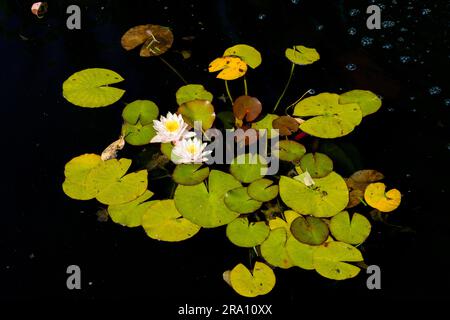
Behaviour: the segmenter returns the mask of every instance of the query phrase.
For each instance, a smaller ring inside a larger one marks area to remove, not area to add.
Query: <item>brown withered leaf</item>
[[[244,119],[248,122],[254,121],[260,114],[262,110],[262,105],[260,101],[256,98],[249,96],[239,96],[234,102],[233,105],[233,112],[236,118],[240,120]]]
[[[367,186],[371,183],[379,181],[383,179],[384,175],[376,170],[372,170],[368,169],[369,170],[361,170],[357,171],[351,175],[348,179],[345,179],[349,190],[349,202],[346,208],[352,208],[359,204],[364,197],[364,193]]]
[[[122,36],[121,41],[122,47],[127,50],[131,50],[143,44],[140,51],[140,56],[144,57],[157,56],[166,52],[172,45],[174,39],[171,30],[167,27],[156,25],[148,24],[146,25],[140,25],[130,29]]]
[[[299,123],[292,117],[288,116],[282,116],[272,121],[272,125],[274,129],[278,129],[281,136],[289,136],[294,133],[298,131],[299,127]]]

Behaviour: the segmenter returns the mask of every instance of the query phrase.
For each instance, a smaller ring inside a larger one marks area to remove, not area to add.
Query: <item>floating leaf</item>
[[[261,54],[254,48],[248,45],[243,44],[239,44],[229,48],[224,52],[223,56],[235,56],[240,58],[248,65],[252,68],[254,69],[260,65],[262,61]]]
[[[171,159],[172,153],[172,149],[173,151],[174,145],[171,143],[162,143],[160,147],[161,152],[169,159]]]
[[[254,199],[263,202],[267,202],[277,197],[279,188],[278,189],[278,185],[273,185],[273,181],[268,179],[259,179],[254,181],[248,186],[247,191],[250,196]]]
[[[371,91],[363,90],[353,90],[344,93],[340,95],[339,102],[341,104],[345,104],[356,103],[360,106],[362,113],[363,117],[374,113],[379,110],[382,104],[381,99]]]
[[[139,54],[143,57],[157,56],[166,52],[172,45],[174,39],[171,30],[167,27],[156,25],[148,24],[146,25],[140,25],[130,29],[122,36],[121,41],[122,47],[127,50],[131,50],[142,44],[143,45]]]
[[[247,218],[238,218],[228,224],[226,230],[226,234],[229,240],[234,244],[240,247],[247,247],[249,248],[254,247],[260,244],[268,237],[270,230],[266,223],[262,221],[258,222],[249,222]]]
[[[143,215],[149,207],[156,203],[156,201],[144,202],[153,196],[153,192],[146,190],[141,196],[134,200],[130,202],[117,205],[112,205],[108,207],[108,213],[112,220],[116,223],[129,227],[136,227],[141,225]]]
[[[251,213],[257,210],[262,206],[262,202],[255,200],[249,196],[246,187],[239,187],[229,191],[225,194],[224,201],[227,207],[231,210],[242,214]]]
[[[121,98],[125,92],[124,90],[108,86],[112,84],[118,83],[124,80],[121,76],[112,70],[97,68],[92,68],[80,71],[73,74],[63,83],[63,96],[71,103],[81,107],[94,108],[107,106],[113,104]]]
[[[210,63],[208,71],[211,72],[221,71],[217,76],[217,78],[225,80],[233,80],[238,78],[242,76],[246,73],[247,69],[247,65],[244,61],[237,57],[233,57],[227,56],[229,57],[221,57],[216,59]]]
[[[271,129],[273,129],[272,122],[280,116],[273,114],[266,114],[260,121],[254,122],[252,123],[251,127],[256,130],[263,129],[267,130],[267,137],[270,138],[271,138]]]
[[[329,234],[329,230],[327,224],[320,219],[315,217],[310,216],[304,217],[300,216],[292,222],[290,229],[293,236],[299,241],[306,244],[313,245],[319,245],[326,241]]]
[[[220,112],[217,114],[217,118],[223,123],[224,129],[233,129],[235,125],[235,117],[233,113],[234,112],[228,111],[222,111],[224,112]]]
[[[140,146],[148,144],[152,138],[157,134],[152,124],[147,125],[143,127],[139,122],[135,125],[130,124],[125,122],[122,126],[122,131],[126,141],[128,144],[136,146]]]
[[[361,269],[345,262],[357,262],[364,261],[360,251],[351,245],[342,242],[334,241],[331,242],[327,242],[315,249],[313,255],[314,267],[319,274],[327,278],[337,280],[343,280],[355,277],[360,271]]]
[[[177,90],[176,94],[176,98],[178,105],[181,105],[187,102],[193,101],[196,100],[205,100],[211,102],[212,102],[213,98],[213,95],[204,88],[203,85],[197,84],[190,84],[181,87]]]
[[[183,216],[194,223],[207,228],[216,227],[227,224],[237,218],[239,214],[231,210],[225,205],[224,200],[225,194],[230,190],[240,187],[242,185],[232,175],[216,170],[212,170],[208,179],[208,188],[202,183],[192,186],[187,186],[179,185],[176,190],[174,198],[176,207]]]
[[[234,290],[239,294],[246,297],[255,297],[260,295],[264,295],[268,293],[274,288],[276,281],[275,275],[273,271],[270,267],[263,263],[256,261],[252,272],[246,268],[243,264],[239,264],[234,267],[231,271],[229,275],[231,285]]]
[[[267,239],[260,245],[261,254],[268,263],[274,266],[279,267],[285,269],[292,267],[292,263],[287,253],[286,248],[286,243],[288,236],[288,234],[285,228],[278,228],[274,230],[271,230],[269,235]]]
[[[333,171],[333,163],[331,159],[327,155],[320,153],[309,153],[301,158],[300,162],[300,166],[303,171],[308,171],[312,178],[321,178],[327,175]]]
[[[396,189],[392,189],[386,192],[385,193],[386,187],[384,183],[377,182],[369,184],[366,189],[364,195],[365,200],[367,204],[376,209],[382,212],[390,212],[396,209],[400,205],[401,199],[401,193]]]
[[[354,213],[351,220],[347,211],[343,211],[331,218],[329,227],[332,234],[334,238],[338,240],[346,243],[355,245],[363,243],[369,235],[371,230],[371,225],[367,218],[360,214]]]
[[[246,122],[251,122],[257,118],[260,114],[262,110],[262,105],[260,101],[256,98],[244,95],[239,97],[234,101],[233,106],[233,113],[237,119],[242,120],[245,118]]]
[[[214,108],[210,101],[206,100],[193,100],[195,101],[190,101],[183,104],[178,108],[178,112],[183,116],[184,121],[194,128],[194,121],[200,121],[202,125],[202,129],[206,131],[207,129],[211,128],[215,119],[215,115]]]
[[[344,179],[335,172],[333,172],[322,178],[318,178],[314,180],[315,184],[313,187],[308,187],[303,183],[294,179],[282,176],[279,183],[280,189],[280,194],[281,198],[285,204],[294,210],[302,214],[308,215],[312,215],[316,217],[330,217],[335,215],[344,209],[348,202],[348,190]]]
[[[133,102],[126,105],[122,113],[122,118],[128,123],[132,125],[139,123],[143,126],[149,125],[153,125],[153,120],[157,119],[159,114],[159,109],[157,105],[153,101],[147,100],[137,100]]]
[[[273,230],[279,228],[284,228],[289,236],[291,236],[291,234],[290,227],[293,221],[300,216],[300,214],[292,210],[288,210],[284,211],[283,215],[285,219],[283,219],[279,217],[277,217],[274,219],[269,220],[269,226],[271,230]]]
[[[350,192],[349,195],[349,203],[346,208],[350,208],[354,207],[360,203],[364,197],[364,193],[366,188],[370,183],[379,181],[384,178],[383,174],[375,170],[359,170],[351,175],[346,181],[348,187]]]
[[[153,205],[147,209],[142,218],[142,225],[149,237],[158,240],[173,242],[182,241],[192,237],[199,232],[200,226],[197,225],[182,217],[176,208],[174,202],[171,198],[170,200],[164,200],[158,201]]]
[[[328,93],[321,93],[321,94],[303,99],[295,106],[294,115],[302,117],[312,117],[301,124],[299,129],[311,135],[322,138],[337,138],[348,134],[361,122],[362,116],[361,110],[358,104],[339,104],[339,95]]]
[[[319,53],[314,48],[310,48],[300,45],[298,45],[293,48],[287,48],[285,52],[286,57],[293,63],[300,65],[306,65],[311,64],[320,59]]]
[[[209,173],[209,168],[205,167],[201,168],[203,164],[180,164],[176,166],[176,167],[173,173],[172,177],[175,182],[179,184],[186,185],[195,185],[200,183],[208,177]]]
[[[289,140],[283,140],[279,141],[276,148],[279,150],[279,156],[280,160],[293,162],[294,163],[298,163],[306,153],[306,148],[301,144],[295,141]]]
[[[313,254],[316,247],[306,244],[300,242],[292,236],[287,238],[286,247],[286,251],[293,265],[307,270],[314,270]]]
[[[243,154],[245,155],[240,155],[233,160],[230,166],[230,172],[234,177],[242,182],[246,183],[250,183],[263,177],[267,169],[267,162],[259,155]]]
[[[101,157],[95,154],[84,154],[70,160],[65,166],[64,175],[65,173],[65,180],[62,186],[65,194],[74,199],[81,200],[89,200],[94,198],[98,193],[98,189],[87,180],[89,173],[93,170],[102,162]]]
[[[298,131],[299,127],[299,123],[293,118],[289,116],[282,116],[280,117],[279,117],[274,120],[273,121],[272,125],[274,129],[278,129],[281,136],[289,136],[294,133]]]

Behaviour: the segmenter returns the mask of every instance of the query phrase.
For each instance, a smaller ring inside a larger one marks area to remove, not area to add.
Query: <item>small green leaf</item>
[[[259,179],[252,182],[248,187],[247,191],[250,196],[254,199],[263,202],[267,202],[277,197],[279,188],[278,189],[278,185],[273,185],[273,181],[268,179]]]
[[[334,238],[340,241],[351,244],[355,245],[363,243],[369,235],[371,230],[371,225],[368,219],[362,215],[355,212],[350,222],[349,212],[343,211],[333,217],[330,221],[330,230]]]
[[[223,56],[236,56],[240,58],[248,65],[252,68],[254,69],[260,65],[262,61],[261,54],[254,48],[248,45],[243,44],[239,44],[225,50]]]
[[[208,189],[204,183],[191,186],[178,185],[174,197],[176,207],[183,216],[194,223],[206,228],[218,227],[229,223],[239,216],[239,213],[232,211],[225,205],[224,200],[225,194],[230,190],[240,187],[242,185],[232,175],[216,170],[212,170],[208,179]]]
[[[320,153],[309,153],[305,155],[300,159],[300,166],[303,172],[308,171],[312,178],[320,178],[324,177],[333,171],[333,163],[331,159],[327,155]]]
[[[97,68],[93,68],[91,69],[86,69],[75,73],[68,78],[63,84],[63,95],[68,101],[77,106],[91,108],[102,107],[110,105],[119,100],[125,92],[124,90],[108,86],[125,80],[121,76],[112,70]]]
[[[281,140],[277,145],[277,146],[279,150],[279,156],[280,160],[293,162],[294,163],[298,163],[303,156],[304,156],[306,152],[306,148],[301,144],[295,141],[289,140]]]
[[[116,223],[129,227],[136,227],[141,225],[142,217],[146,210],[152,205],[156,203],[156,201],[144,202],[153,196],[153,192],[146,190],[141,196],[134,200],[130,202],[117,205],[110,205],[108,208],[108,213],[112,220]]]
[[[176,99],[177,103],[179,106],[185,103],[196,100],[205,100],[211,102],[212,102],[213,98],[213,95],[204,88],[203,85],[197,84],[191,84],[180,87],[177,91],[176,94]]]
[[[122,127],[122,132],[125,137],[126,142],[131,145],[138,146],[149,144],[151,139],[157,134],[152,124],[147,125],[143,127],[139,122],[135,125],[130,124],[125,122]]]
[[[248,194],[246,187],[239,187],[229,191],[225,194],[224,201],[227,207],[231,210],[242,214],[251,213],[257,210],[261,207],[262,203],[251,198]]]
[[[382,104],[381,99],[371,91],[363,90],[353,90],[344,93],[340,95],[339,102],[341,104],[348,104],[355,103],[359,105],[361,109],[363,117],[374,113],[379,110]]]
[[[351,245],[342,242],[334,241],[331,242],[327,242],[315,249],[313,255],[314,267],[319,274],[327,278],[337,280],[343,280],[355,277],[360,271],[361,269],[345,262],[357,262],[364,261],[360,251]]]
[[[195,101],[190,101],[183,104],[178,108],[178,112],[183,116],[184,121],[194,128],[194,121],[200,121],[202,125],[202,129],[206,131],[207,129],[211,128],[215,119],[215,115],[214,108],[210,101],[206,100],[193,100]]]
[[[122,113],[122,117],[127,123],[131,125],[135,125],[139,123],[143,126],[152,125],[153,127],[153,120],[157,119],[159,114],[159,110],[157,105],[153,101],[145,100],[137,100],[133,102],[126,105]]]
[[[246,268],[243,264],[238,264],[231,270],[229,275],[232,288],[239,294],[245,297],[255,297],[260,295],[264,295],[268,293],[274,288],[276,281],[275,275],[273,271],[270,267],[263,263],[256,261],[252,272]]]
[[[186,185],[194,185],[200,183],[208,177],[209,173],[209,168],[207,167],[201,168],[203,164],[180,164],[176,166],[176,167],[173,173],[172,177],[175,182],[179,184]]]
[[[328,237],[329,233],[329,229],[325,222],[318,218],[310,216],[304,217],[300,216],[293,221],[290,228],[292,235],[299,241],[305,244],[314,245],[319,245],[326,241]]]
[[[320,57],[316,49],[312,48],[308,48],[304,46],[300,45],[298,45],[293,48],[287,48],[285,52],[286,57],[293,63],[300,65],[306,65],[311,64],[320,59]]]
[[[197,225],[182,217],[176,208],[174,202],[171,198],[170,200],[164,200],[158,201],[146,210],[142,218],[142,225],[149,237],[158,240],[173,242],[182,241],[192,237],[199,232],[200,226]]]
[[[240,155],[233,160],[230,166],[230,172],[234,177],[242,182],[246,183],[250,183],[263,177],[267,171],[267,162],[260,155],[250,154],[244,154]]]
[[[240,247],[247,247],[249,248],[254,247],[260,244],[268,237],[270,230],[266,223],[262,221],[258,222],[249,222],[247,218],[238,218],[228,224],[226,230],[226,234],[229,240],[234,244]]]

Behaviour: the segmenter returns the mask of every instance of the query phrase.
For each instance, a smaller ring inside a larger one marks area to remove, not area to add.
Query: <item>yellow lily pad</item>
[[[330,230],[332,234],[335,239],[343,242],[355,245],[363,243],[367,238],[371,231],[371,225],[368,219],[362,215],[358,213],[354,213],[351,219],[351,221],[348,211],[343,211],[331,218],[329,226]]]
[[[112,220],[114,222],[124,226],[131,227],[137,227],[141,225],[143,215],[147,209],[147,208],[156,203],[156,201],[144,202],[153,196],[153,192],[146,190],[141,196],[134,200],[130,202],[117,205],[110,205],[108,208],[108,213]]]
[[[238,218],[228,224],[226,230],[226,234],[229,240],[234,244],[240,247],[247,247],[249,248],[254,247],[262,243],[268,236],[270,232],[269,228],[264,221],[254,222],[249,222],[247,218]]]
[[[254,69],[260,65],[262,61],[261,55],[258,50],[257,51],[254,47],[244,44],[239,44],[225,50],[223,56],[235,56],[240,58],[247,64],[252,68]]]
[[[306,65],[311,64],[315,62],[320,59],[320,56],[316,49],[312,48],[310,48],[300,45],[298,45],[293,48],[287,48],[285,52],[286,57],[293,63],[300,65]]]
[[[233,80],[243,76],[247,70],[247,65],[241,58],[237,57],[228,56],[226,57],[222,57],[218,58],[211,62],[208,68],[209,72],[213,72],[220,71],[220,72],[217,76],[217,78],[225,80]]]
[[[382,212],[390,212],[396,209],[400,205],[401,199],[401,195],[400,191],[396,189],[392,189],[386,192],[385,193],[386,188],[385,184],[380,182],[372,183],[369,185],[367,187],[364,194],[365,201],[372,207]]]
[[[239,294],[245,297],[254,297],[267,294],[274,288],[276,281],[275,275],[272,269],[264,263],[256,261],[253,270],[251,271],[242,264],[236,265],[230,272],[229,277],[232,288]]]

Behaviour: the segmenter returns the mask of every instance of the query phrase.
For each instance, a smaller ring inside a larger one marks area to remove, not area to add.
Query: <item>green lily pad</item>
[[[142,221],[142,217],[146,210],[151,206],[156,203],[156,201],[144,202],[153,196],[153,192],[146,190],[141,196],[134,200],[130,202],[117,205],[110,205],[108,208],[108,213],[112,220],[116,223],[129,227],[135,227],[140,226]]]
[[[97,167],[102,161],[100,156],[95,154],[85,154],[71,159],[65,166],[65,180],[63,183],[63,190],[65,194],[74,199],[81,200],[89,200],[95,198],[98,193],[98,189],[87,181],[88,174]]]
[[[244,154],[236,157],[232,162],[230,166],[230,172],[234,177],[242,182],[246,183],[250,183],[263,177],[267,171],[267,162],[259,155]]]
[[[286,246],[286,242],[288,238],[288,234],[285,228],[278,228],[274,230],[271,230],[269,235],[267,239],[260,245],[261,254],[266,261],[271,265],[285,269],[292,267],[293,265],[287,253]]]
[[[230,210],[243,214],[250,213],[254,212],[260,208],[262,204],[262,202],[255,200],[249,196],[247,191],[247,187],[239,187],[229,191],[225,194],[224,201],[226,205]]]
[[[282,140],[278,142],[277,146],[279,150],[279,159],[285,161],[289,161],[294,163],[298,163],[306,153],[306,148],[301,144],[295,141],[289,140]]]
[[[293,48],[287,48],[285,52],[285,56],[293,63],[300,65],[306,65],[311,64],[320,59],[320,56],[317,51],[313,48],[309,48],[301,45],[298,45]]]
[[[233,129],[235,124],[235,118],[233,112],[229,111],[222,111],[224,112],[219,112],[217,115],[217,117],[222,123],[224,127],[224,129]]]
[[[229,240],[234,244],[240,247],[247,247],[249,248],[254,247],[260,244],[269,236],[270,230],[266,223],[262,221],[256,222],[249,222],[247,218],[238,218],[228,224],[226,230],[226,234]]]
[[[171,143],[162,143],[160,147],[161,152],[168,158],[171,159],[172,153],[172,149],[173,151],[174,145]]]
[[[254,69],[260,65],[262,61],[261,55],[258,50],[257,50],[251,46],[243,44],[239,44],[225,50],[223,56],[236,56],[240,58],[249,66]]]
[[[122,117],[127,123],[131,125],[135,125],[139,123],[143,126],[149,125],[153,125],[153,120],[157,119],[159,114],[159,110],[157,105],[153,101],[147,100],[137,100],[133,102],[126,105],[122,113]]]
[[[379,110],[382,104],[381,99],[377,95],[370,91],[364,90],[353,90],[344,93],[340,95],[339,102],[341,104],[347,104],[356,103],[360,106],[362,113],[363,117],[374,113]]]
[[[303,172],[308,171],[312,178],[320,178],[324,177],[333,171],[333,163],[331,159],[327,155],[320,153],[309,153],[305,155],[300,159],[300,166]]]
[[[239,216],[239,213],[232,211],[225,205],[224,200],[225,194],[230,190],[240,187],[242,185],[232,175],[216,170],[212,170],[208,179],[208,188],[202,183],[192,186],[179,185],[176,190],[174,198],[176,207],[183,216],[194,223],[206,228],[218,227],[229,223]]]
[[[250,196],[254,199],[258,201],[265,202],[272,200],[277,197],[279,188],[278,185],[273,185],[273,181],[268,179],[259,179],[254,181],[248,186],[247,191]]]
[[[277,217],[274,219],[270,219],[269,222],[269,226],[271,230],[274,230],[278,228],[283,228],[287,231],[288,237],[292,236],[290,229],[290,227],[293,221],[300,216],[302,216],[300,214],[292,210],[287,210],[283,212],[284,219]]]
[[[243,264],[238,264],[231,270],[229,275],[231,287],[239,294],[245,297],[254,297],[267,294],[274,288],[276,281],[275,275],[273,271],[270,267],[263,263],[256,261],[252,272],[246,268]]]
[[[202,182],[208,177],[209,173],[209,168],[205,167],[201,168],[203,164],[180,164],[176,166],[176,167],[173,173],[172,177],[175,182],[179,184],[186,185],[195,185]]]
[[[327,224],[320,219],[315,217],[310,216],[304,217],[300,216],[293,221],[290,228],[292,235],[299,241],[305,244],[314,245],[319,245],[326,241],[329,234],[329,230]]]
[[[147,209],[142,217],[142,225],[148,236],[153,239],[172,242],[182,241],[192,237],[200,231],[200,227],[187,219],[183,218],[177,209],[174,203],[174,200],[170,199],[171,200],[164,200],[158,201],[153,205]]]
[[[362,117],[362,113],[359,105],[355,103],[349,104],[339,104],[339,95],[330,93],[321,93],[321,94],[303,99],[295,106],[294,115],[302,117],[312,117],[301,124],[299,129],[311,135],[322,138],[335,138],[343,136],[353,131],[356,126],[360,124]]]
[[[293,265],[301,268],[307,270],[314,270],[314,266],[313,257],[314,251],[317,246],[310,245],[300,242],[291,235],[286,242],[286,250],[289,257]]]
[[[267,114],[260,120],[256,122],[253,122],[251,127],[256,130],[263,129],[267,130],[267,137],[270,138],[271,138],[271,129],[274,129],[272,125],[272,123],[275,119],[279,118],[279,116],[274,114]]]
[[[345,262],[357,262],[364,261],[360,251],[351,245],[337,241],[333,241],[331,242],[327,242],[314,250],[313,258],[315,270],[321,275],[327,278],[337,280],[343,280],[355,277],[360,272],[360,268]]]
[[[63,84],[63,95],[68,101],[77,106],[90,108],[103,107],[113,104],[121,98],[126,91],[108,85],[118,83],[124,80],[121,76],[112,70],[97,68],[93,68],[91,69],[86,69],[75,73],[68,78]]]
[[[196,84],[190,84],[181,87],[177,90],[176,95],[176,100],[178,105],[181,105],[188,102],[196,100],[205,100],[211,102],[212,102],[213,98],[213,94],[207,91],[203,86],[204,85]]]
[[[356,245],[362,243],[366,240],[369,235],[371,231],[371,225],[368,219],[362,215],[357,213],[354,213],[351,220],[347,211],[343,211],[331,218],[329,227],[332,234],[334,238],[340,241],[351,244]]]
[[[131,145],[138,146],[149,144],[151,139],[157,134],[152,124],[147,125],[143,126],[139,123],[135,125],[130,124],[125,122],[122,127],[122,132],[125,137],[126,142]]]
[[[194,128],[194,121],[201,121],[202,125],[202,129],[206,131],[207,129],[211,128],[215,119],[215,115],[214,108],[210,101],[206,100],[193,100],[195,101],[190,101],[183,104],[178,108],[178,112],[183,116],[184,121]]]
[[[282,175],[279,185],[281,198],[286,205],[299,213],[307,215],[312,215],[316,217],[330,217],[335,215],[345,208],[349,200],[349,193],[344,179],[335,172],[332,172],[325,177],[314,179],[315,185],[310,188],[303,183],[294,179]]]

